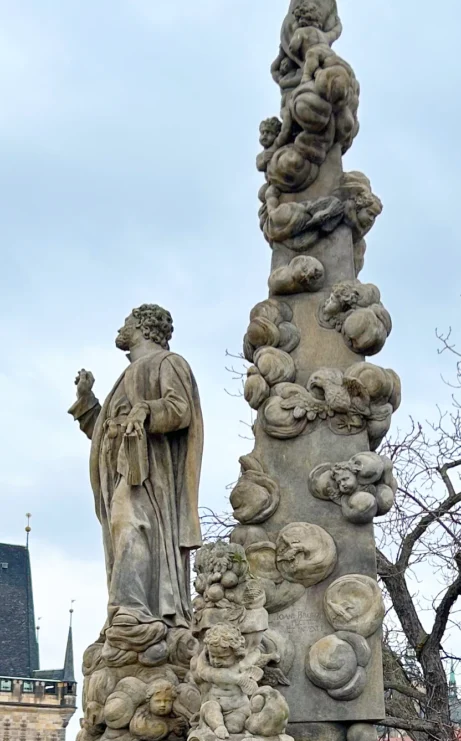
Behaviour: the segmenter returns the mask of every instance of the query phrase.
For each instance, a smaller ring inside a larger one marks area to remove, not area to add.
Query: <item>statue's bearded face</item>
[[[119,329],[115,342],[117,348],[125,352],[129,352],[132,345],[133,337],[136,330],[136,325],[135,320],[132,314],[126,318],[124,325]]]

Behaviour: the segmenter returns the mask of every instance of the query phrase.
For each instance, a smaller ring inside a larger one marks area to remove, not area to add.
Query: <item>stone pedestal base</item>
[[[376,741],[378,736],[375,725],[364,723],[347,724],[339,723],[303,723],[289,723],[287,729],[287,734],[291,735],[296,741]]]

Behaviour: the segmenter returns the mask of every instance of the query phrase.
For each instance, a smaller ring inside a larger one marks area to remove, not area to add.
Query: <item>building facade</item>
[[[76,709],[76,686],[73,663],[72,628],[70,625],[63,668],[56,670],[40,670],[38,643],[36,633],[29,548],[7,544],[0,544],[0,741],[64,741],[67,726]]]

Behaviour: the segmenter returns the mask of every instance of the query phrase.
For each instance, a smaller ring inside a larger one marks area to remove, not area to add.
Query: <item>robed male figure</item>
[[[76,376],[77,400],[69,412],[91,440],[90,473],[97,515],[102,527],[109,592],[108,617],[105,633],[106,640],[114,649],[141,652],[164,637],[164,626],[187,627],[191,616],[188,565],[190,550],[201,546],[201,537],[198,510],[198,492],[203,442],[203,425],[197,385],[188,363],[180,356],[168,351],[173,329],[171,314],[157,305],[143,304],[128,316],[116,339],[116,347],[128,353],[130,364],[117,381],[102,407],[92,392],[94,377],[84,369]]]

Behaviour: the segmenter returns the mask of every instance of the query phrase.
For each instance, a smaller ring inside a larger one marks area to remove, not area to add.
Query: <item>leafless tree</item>
[[[376,524],[378,574],[382,584],[388,608],[384,626],[383,651],[386,705],[386,718],[381,722],[382,737],[389,736],[392,728],[416,740],[454,741],[456,730],[450,719],[448,676],[448,661],[461,661],[461,609],[456,604],[461,594],[461,402],[457,395],[461,396],[461,355],[451,341],[451,332],[437,335],[441,345],[439,353],[451,353],[455,362],[455,382],[444,381],[452,390],[452,406],[448,412],[437,407],[436,421],[420,423],[410,419],[409,430],[398,432],[385,441],[380,451],[393,461],[395,475],[399,483],[395,506],[388,515]],[[207,509],[202,518],[207,539],[226,538],[235,523],[231,514],[218,515]],[[459,636],[459,650],[453,655],[446,646],[448,637]],[[229,370],[241,386],[244,373],[232,366]]]
[[[440,353],[450,352],[456,361],[455,383],[449,383],[453,390],[451,411],[443,411],[439,407],[436,423],[417,423],[412,420],[410,429],[387,439],[380,452],[391,458],[399,485],[395,507],[376,528],[378,573],[383,583],[390,607],[388,622],[397,626],[387,632],[387,663],[385,675],[388,717],[384,724],[404,730],[417,739],[418,731],[441,741],[453,738],[454,730],[450,717],[447,671],[447,661],[461,660],[461,646],[456,657],[445,647],[449,636],[458,635],[461,644],[461,611],[456,605],[461,589],[461,406],[456,394],[461,387],[461,355],[450,341],[450,334],[438,335],[441,345]],[[405,714],[395,712],[403,698],[412,698],[411,706],[418,717],[409,718],[409,703]]]

